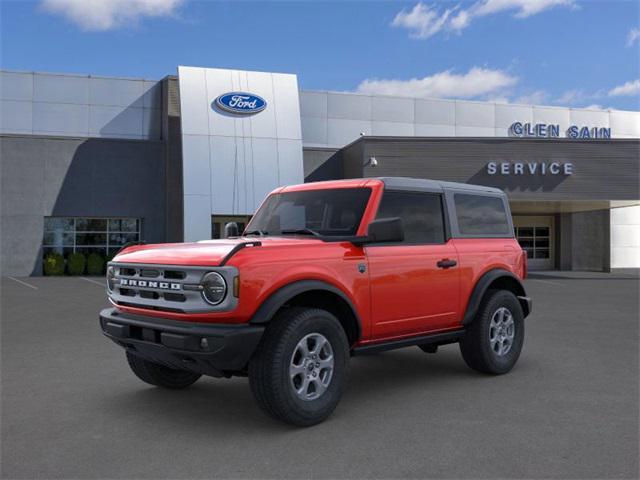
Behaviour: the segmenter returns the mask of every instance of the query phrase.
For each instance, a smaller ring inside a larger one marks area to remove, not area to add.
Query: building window
[[[45,217],[44,222],[43,253],[45,257],[50,253],[58,253],[66,257],[71,253],[77,252],[85,254],[96,253],[106,257],[111,257],[126,243],[140,241],[140,232],[141,220],[136,218],[92,218],[70,217]]]
[[[503,198],[469,194],[455,194],[454,196],[455,207],[457,216],[459,233],[463,235],[480,236],[484,235],[497,236],[510,236],[510,230]]]
[[[550,255],[550,231],[549,227],[516,227],[514,230],[518,241],[520,245],[527,253],[528,259],[549,259]]]
[[[377,219],[398,217],[402,220],[404,233],[404,243],[413,244],[431,244],[444,243],[445,239],[443,212],[441,196],[436,194],[428,194],[408,192],[385,191],[377,213]]]
[[[237,223],[238,227],[239,234],[242,234],[246,226],[252,217],[247,215],[243,216],[222,216],[216,215],[212,216],[211,231],[211,239],[219,239],[224,238],[224,227],[226,223],[233,222]]]

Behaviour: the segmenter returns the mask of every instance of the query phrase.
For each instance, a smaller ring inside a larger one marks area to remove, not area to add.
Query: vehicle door
[[[404,241],[397,243],[368,244],[366,250],[369,265],[372,314],[372,339],[378,339],[405,336],[441,330],[455,326],[459,318],[459,278],[457,264],[457,252],[451,240],[447,238],[442,194],[386,190],[383,195],[376,218],[386,218],[399,217],[403,222]]]

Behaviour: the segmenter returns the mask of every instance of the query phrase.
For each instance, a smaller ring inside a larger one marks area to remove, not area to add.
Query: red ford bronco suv
[[[346,387],[349,356],[416,345],[426,352],[435,352],[440,345],[459,343],[464,360],[472,369],[491,374],[506,374],[518,360],[524,341],[524,319],[532,310],[521,281],[527,272],[526,257],[515,238],[506,194],[494,188],[407,178],[379,178],[321,182],[278,188],[267,197],[241,236],[183,244],[134,245],[121,250],[107,268],[108,295],[113,307],[99,313],[103,334],[125,349],[130,368],[145,383],[168,388],[185,388],[204,375],[216,377],[248,376],[252,392],[263,411],[277,419],[300,426],[314,425],[331,415]]]

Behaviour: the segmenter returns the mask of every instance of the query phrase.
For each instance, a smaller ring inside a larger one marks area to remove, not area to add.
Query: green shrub
[[[54,253],[50,253],[45,256],[43,266],[44,274],[48,276],[57,275],[64,275],[64,270],[65,264],[64,259],[61,254]]]
[[[100,276],[104,274],[104,270],[105,262],[104,258],[100,255],[96,253],[91,253],[87,259],[87,271],[88,275]]]
[[[86,263],[86,259],[84,255],[80,253],[76,252],[71,254],[67,257],[67,270],[69,275],[82,275],[84,272]]]

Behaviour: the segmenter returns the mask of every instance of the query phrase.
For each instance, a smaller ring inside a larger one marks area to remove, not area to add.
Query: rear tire
[[[148,361],[127,351],[126,355],[128,363],[132,371],[138,378],[147,383],[156,386],[172,389],[180,389],[188,387],[197,381],[202,375],[187,371],[171,369],[171,368]]]
[[[334,315],[321,309],[295,307],[281,311],[271,322],[249,364],[249,380],[252,392],[258,404],[264,412],[276,419],[293,425],[306,427],[316,424],[326,419],[336,407],[346,386],[348,374],[349,345],[345,331]]]
[[[509,291],[503,290],[491,290],[486,293],[477,315],[467,330],[460,342],[460,350],[467,365],[471,368],[484,373],[493,374],[504,374],[511,370],[519,358],[524,340],[524,317],[521,305],[515,295]]]

